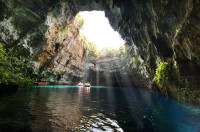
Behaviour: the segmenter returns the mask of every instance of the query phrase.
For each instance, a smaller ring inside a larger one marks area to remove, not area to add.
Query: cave
[[[0,131],[103,131],[142,131],[146,132],[161,131],[165,132],[172,131],[199,131],[200,113],[199,115],[200,92],[200,0],[194,0],[108,0],[0,0],[0,95]],[[81,22],[77,22],[77,14],[84,11],[103,11],[110,24],[114,31],[118,32],[125,42],[125,56],[99,59],[94,57],[87,57],[89,49],[85,44],[84,38],[80,35]],[[52,84],[48,86],[31,86],[24,83],[25,77],[32,81],[39,81]],[[93,87],[85,87],[73,86],[80,82],[90,82]],[[9,62],[13,62],[9,64],[3,62]],[[17,82],[19,78],[22,82]]]
[[[110,78],[111,82],[101,85],[112,85],[116,86],[129,84],[132,86],[145,87],[176,99],[198,102],[200,101],[199,86],[200,79],[199,77],[200,61],[199,34],[200,36],[199,21],[200,17],[198,12],[200,6],[199,0],[189,1],[185,0],[179,1],[166,0],[158,1],[151,0],[145,1],[99,0],[72,0],[68,1],[62,0],[56,0],[38,1],[34,0],[24,1],[16,1],[12,0],[8,1],[1,0],[0,29],[1,29],[0,38],[1,44],[6,48],[11,48],[16,52],[15,54],[25,57],[30,56],[33,61],[33,68],[36,74],[39,74],[41,79],[60,84],[73,84],[83,79],[82,69],[86,62],[84,59],[84,49],[81,38],[79,36],[79,30],[74,24],[74,20],[77,13],[83,11],[105,11],[105,14],[108,19],[110,24],[114,30],[118,32],[126,42],[126,46],[127,58],[106,63],[98,61],[91,65],[88,70],[90,74],[90,81],[94,84],[100,83],[91,79],[99,76],[94,70],[95,65],[104,67],[107,65],[113,68],[109,69],[110,74],[106,74],[105,69],[99,72],[101,81],[99,82],[106,82],[105,78]],[[167,69],[166,73],[167,78],[163,79],[159,83],[154,80],[157,68],[161,62],[167,62]]]

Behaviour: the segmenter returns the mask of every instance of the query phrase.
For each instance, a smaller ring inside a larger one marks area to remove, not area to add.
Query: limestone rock
[[[83,52],[77,30],[73,25],[73,18],[79,11],[92,10],[104,10],[113,28],[118,31],[125,40],[126,39],[129,58],[136,57],[140,60],[140,64],[137,70],[144,78],[149,79],[152,85],[152,89],[159,92],[174,98],[191,101],[200,102],[199,86],[200,80],[200,48],[199,44],[200,40],[200,17],[199,12],[200,8],[200,4],[199,0],[163,0],[159,1],[151,0],[142,1],[134,0],[78,0],[73,0],[69,1],[63,0],[29,0],[25,1],[21,0],[0,0],[0,42],[7,48],[13,48],[25,57],[29,55],[33,58],[36,70],[40,70],[41,76],[45,68],[52,73],[59,73],[51,80],[65,80],[69,83],[74,77],[78,79],[81,75],[82,56]],[[157,84],[152,81],[154,77],[157,66],[161,61],[168,62],[168,79],[161,84]],[[63,28],[70,28],[70,35],[62,34]],[[67,75],[71,76],[67,79]]]

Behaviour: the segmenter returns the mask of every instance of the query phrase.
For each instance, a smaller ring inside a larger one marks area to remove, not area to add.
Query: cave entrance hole
[[[76,15],[77,21],[80,21],[80,34],[83,39],[84,42],[83,43],[87,49],[90,57],[101,58],[110,57],[108,58],[117,57],[124,57],[125,51],[125,42],[117,31],[114,31],[110,24],[108,19],[105,15],[105,12],[103,11],[83,11],[81,12],[80,12]]]
[[[126,55],[126,51],[125,42],[122,38],[119,33],[112,28],[107,17],[105,16],[105,12],[103,11],[81,11],[83,12],[79,12],[76,16],[76,19],[78,22],[80,30],[80,35],[83,39],[83,44],[85,49],[87,53],[86,61],[88,61],[88,67],[85,68],[83,79],[83,82],[89,82],[93,85],[99,86],[100,85],[113,85],[120,84],[124,77],[120,76],[124,74],[118,74],[120,73],[124,73],[124,72],[121,68],[121,59],[124,59]],[[118,69],[117,73],[115,70]]]

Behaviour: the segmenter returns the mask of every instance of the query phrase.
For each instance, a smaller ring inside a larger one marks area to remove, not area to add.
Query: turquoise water
[[[124,88],[102,87],[97,86],[95,87],[87,88],[72,86],[58,86],[46,86],[25,88],[21,88],[17,91],[0,97],[0,131],[32,131],[36,132],[41,131],[90,131],[99,132],[99,131],[132,132],[200,132],[200,106],[195,106],[191,104],[182,103],[159,94],[149,91],[151,90],[140,88]]]

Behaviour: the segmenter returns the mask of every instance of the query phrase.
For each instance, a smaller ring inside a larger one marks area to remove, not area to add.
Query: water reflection
[[[83,97],[81,96],[89,97],[90,95],[90,87],[88,87],[78,86],[78,98],[81,99]]]
[[[89,117],[84,116],[81,120],[79,125],[75,128],[75,131],[82,131],[89,132],[87,131],[92,132],[90,131],[99,132],[105,131],[108,132],[113,132],[111,131],[118,132],[123,132],[122,128],[119,127],[121,126],[119,126],[117,121],[106,117],[102,113],[98,113]]]
[[[81,113],[79,109],[79,101],[77,91],[78,90],[74,88],[72,89],[62,89],[62,90],[57,88],[49,90],[50,89],[44,88],[40,88],[36,90],[36,93],[32,95],[32,100],[31,104],[32,104],[30,113],[34,118],[34,122],[31,123],[32,130],[37,131],[41,131],[45,130],[50,131],[68,131],[73,129],[78,123],[81,117]],[[38,96],[37,91],[40,91]]]
[[[15,93],[9,96],[4,96],[0,97],[0,131],[74,131],[114,131],[118,132],[127,131],[159,131],[166,132],[183,131],[187,132],[194,131],[200,131],[200,107],[186,104],[182,104],[176,101],[142,88],[117,88],[95,87],[79,87],[51,86],[49,87],[37,87],[26,89],[22,89]]]

